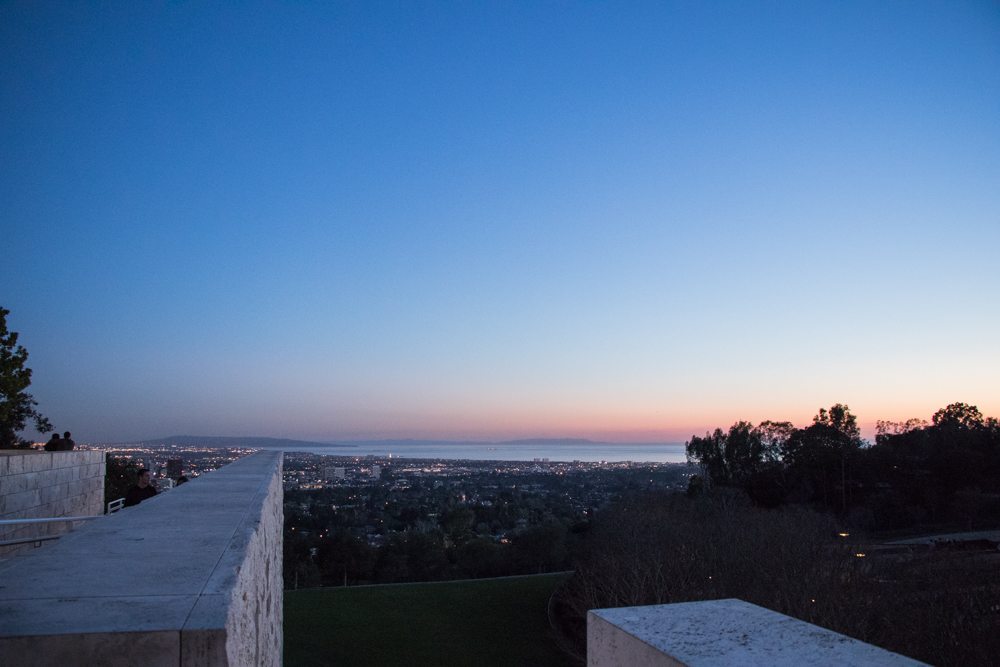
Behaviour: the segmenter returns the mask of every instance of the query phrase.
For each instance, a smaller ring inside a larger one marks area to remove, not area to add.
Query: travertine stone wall
[[[281,666],[283,643],[283,579],[282,575],[283,513],[283,491],[280,458],[276,472],[265,479],[250,504],[246,519],[238,526],[183,631],[181,645],[181,665],[204,664],[202,656],[214,656],[210,664],[269,666]],[[214,473],[221,478],[237,472],[237,467],[229,466]]]
[[[860,665],[884,667],[917,667],[923,664],[903,656],[738,599],[723,599],[695,602],[589,610],[587,618],[587,663],[589,667],[694,667],[714,665],[739,665],[743,667],[801,667],[839,665]]]
[[[241,665],[280,666],[282,662],[283,636],[283,490],[281,471],[270,479],[260,511],[252,521],[243,526],[241,538],[247,541],[241,564],[234,555],[236,582],[231,591],[231,602],[228,608],[226,624],[227,634],[226,649],[229,665]]]
[[[685,667],[684,663],[680,662],[664,651],[632,634],[625,628],[620,627],[590,612],[587,617],[587,667]]]
[[[0,666],[39,666],[76,664],[109,666],[280,665],[282,657],[282,453],[259,452],[115,514],[92,521],[44,548],[18,554],[0,563]]]
[[[79,451],[59,452],[0,450],[0,519],[15,519],[97,515],[103,513],[104,497],[105,457],[103,451]],[[73,526],[68,523],[50,523],[19,526],[0,526],[0,541],[43,535],[63,534]],[[29,545],[0,547],[0,557],[16,551],[33,548]]]

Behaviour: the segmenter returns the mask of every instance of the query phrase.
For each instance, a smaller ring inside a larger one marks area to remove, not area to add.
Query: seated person
[[[44,444],[44,451],[60,451],[62,448],[62,441],[59,433],[55,432],[52,435],[50,440]]]
[[[150,478],[150,471],[143,469],[138,472],[138,483],[130,488],[125,496],[124,507],[127,507],[140,504],[144,500],[156,495],[157,493],[156,489],[152,486]]]

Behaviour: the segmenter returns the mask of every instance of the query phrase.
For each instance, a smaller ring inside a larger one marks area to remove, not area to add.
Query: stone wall
[[[231,595],[233,600],[227,618],[227,653],[230,664],[281,665],[283,642],[283,493],[281,474],[272,477],[256,529],[245,531],[248,540],[247,555]]]
[[[618,666],[639,667],[685,667],[684,663],[677,660],[660,648],[632,634],[628,628],[622,627],[591,612],[587,616],[587,667],[614,667]]]
[[[738,599],[723,599],[695,602],[590,610],[587,619],[587,663],[589,667],[693,667],[713,665],[739,665],[743,667],[862,665],[889,667],[917,667],[923,663],[808,623]]]
[[[13,450],[0,450],[0,519],[16,519],[95,515],[104,514],[104,499],[105,456],[102,451],[82,451],[56,452]],[[0,541],[29,537],[61,534],[71,529],[72,524],[60,522],[17,526],[0,526]],[[33,548],[29,545],[0,546],[0,556]]]
[[[47,547],[20,554],[0,564],[0,666],[81,664],[158,666],[163,665],[281,665],[282,656],[282,453],[258,452],[135,506],[90,522]]]

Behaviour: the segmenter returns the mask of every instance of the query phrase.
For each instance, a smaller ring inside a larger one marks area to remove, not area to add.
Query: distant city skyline
[[[987,415],[1000,416],[1000,121],[1000,9],[995,2],[860,3],[325,3],[307,5],[0,4],[0,220],[3,226],[0,302],[31,356],[32,393],[55,427],[82,442],[118,442],[180,434],[284,437],[318,441],[399,438],[495,440],[534,437],[575,437],[624,442],[676,442],[737,421],[786,420],[804,426],[820,407],[846,402],[870,437],[875,420],[925,419],[956,400],[977,405]]]

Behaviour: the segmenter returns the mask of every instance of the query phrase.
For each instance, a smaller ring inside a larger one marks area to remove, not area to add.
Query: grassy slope
[[[305,665],[572,665],[571,661],[558,651],[550,632],[546,612],[548,597],[566,575],[539,576],[467,581],[286,591],[284,619],[285,664],[291,667]]]

